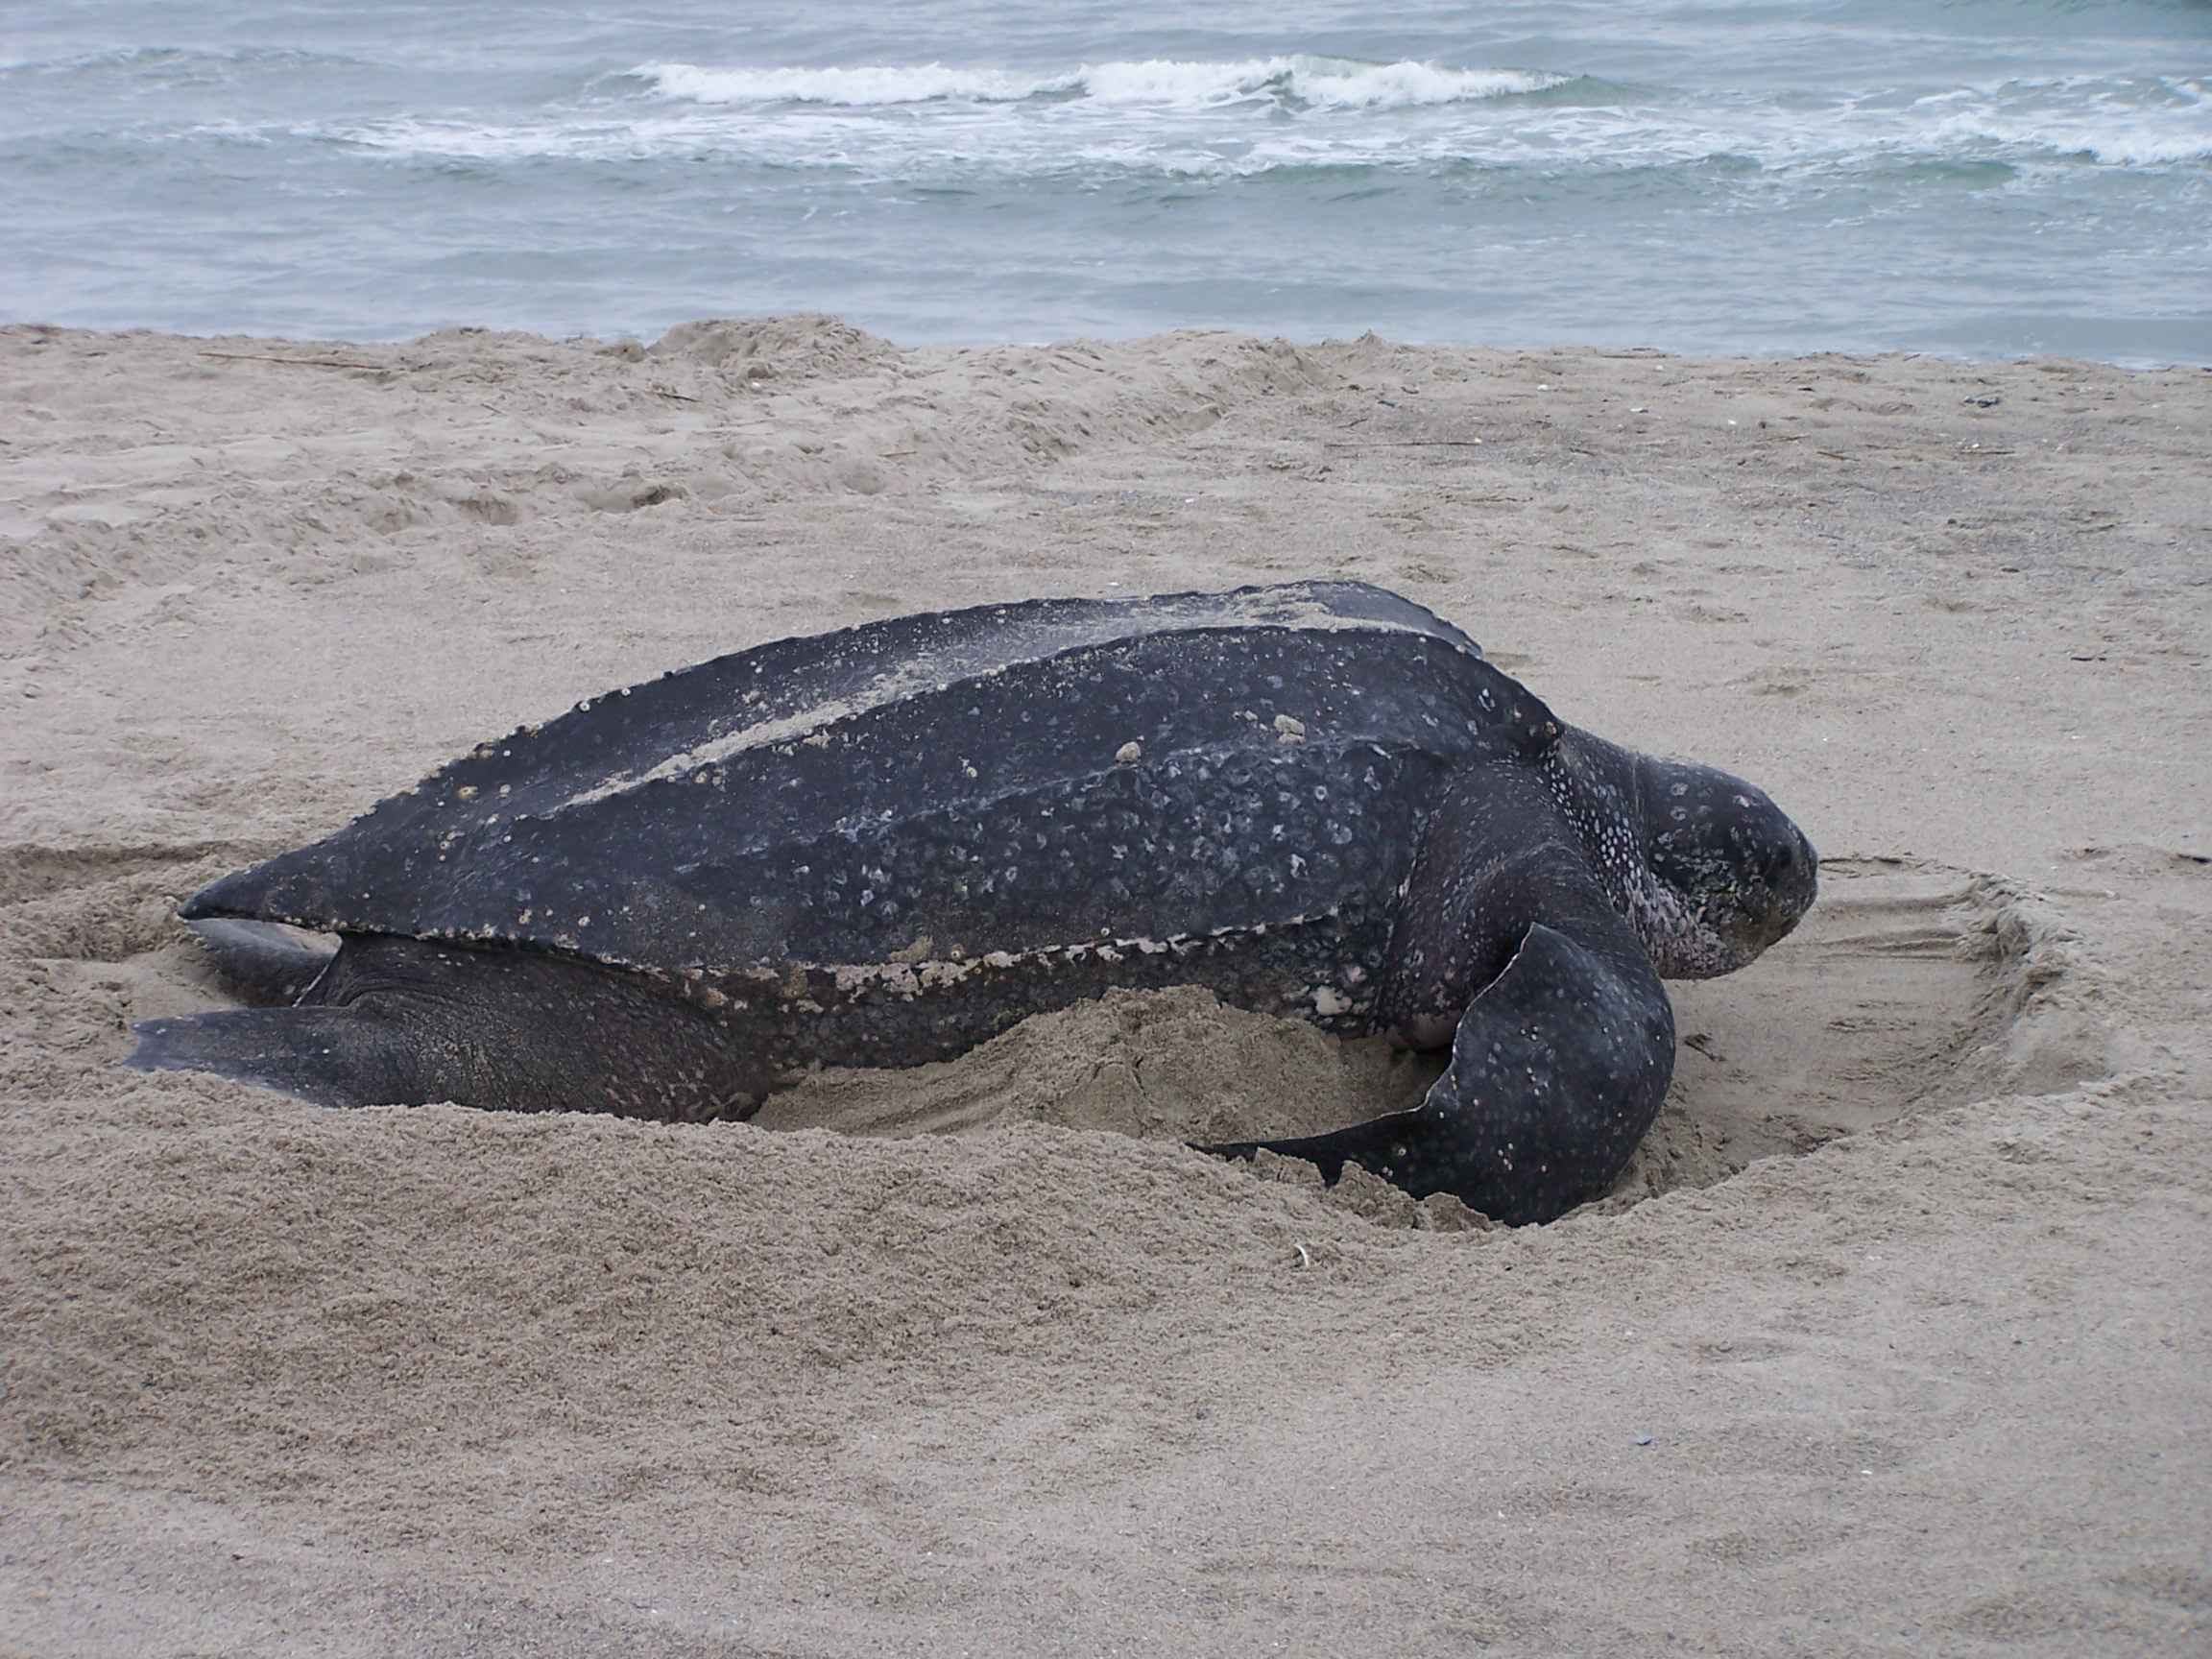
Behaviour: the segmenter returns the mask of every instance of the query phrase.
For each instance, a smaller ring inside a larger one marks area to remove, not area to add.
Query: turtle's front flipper
[[[207,955],[216,974],[247,1002],[286,1007],[297,1001],[335,957],[335,948],[307,945],[278,926],[251,920],[211,918],[188,921],[186,926]]]
[[[1671,1077],[1674,1024],[1662,986],[1626,921],[1606,902],[1576,838],[1557,820],[1548,798],[1516,768],[1459,779],[1446,792],[1404,898],[1383,1009],[1402,1029],[1424,1029],[1446,1001],[1460,1007],[1449,1067],[1420,1107],[1324,1135],[1205,1149],[1243,1157],[1261,1148],[1314,1161],[1333,1181],[1347,1162],[1358,1164],[1418,1196],[1448,1191],[1494,1219],[1511,1223],[1545,1221],[1601,1193],[1621,1171],[1656,1115]]]
[[[1514,1224],[1548,1220],[1602,1192],[1623,1168],[1658,1110],[1673,1070],[1673,1027],[1669,1006],[1655,974],[1635,974],[1546,925],[1531,926],[1507,968],[1468,1008],[1455,1034],[1451,1066],[1418,1108],[1317,1136],[1205,1149],[1247,1158],[1260,1147],[1314,1162],[1333,1182],[1347,1162],[1360,1165],[1415,1195],[1448,1191],[1493,1219]]]

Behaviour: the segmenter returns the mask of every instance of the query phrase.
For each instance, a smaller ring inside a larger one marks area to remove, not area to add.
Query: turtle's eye
[[[1817,870],[1817,858],[1811,845],[1794,826],[1785,825],[1785,832],[1778,836],[1766,861],[1765,873],[1770,886],[1788,889],[1806,883]]]

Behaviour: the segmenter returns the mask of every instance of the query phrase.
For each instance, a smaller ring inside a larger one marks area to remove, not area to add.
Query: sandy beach
[[[903,1654],[2199,1654],[2212,1613],[2212,373],[1899,357],[1698,360],[1633,350],[1520,353],[1182,333],[1127,343],[907,350],[825,317],[687,325],[650,344],[454,331],[391,347],[0,327],[0,1655]],[[1571,720],[1624,744],[1722,764],[1769,789],[1822,852],[1822,900],[1801,929],[1741,975],[1673,988],[1683,1047],[1663,1118],[1615,1193],[1550,1227],[1516,1229],[1279,1161],[1236,1167],[1183,1149],[1187,1136],[1371,1116],[1425,1087],[1424,1061],[1169,992],[1041,1017],[950,1066],[818,1075],[748,1123],[675,1126],[435,1107],[334,1113],[212,1078],[125,1071],[129,1022],[223,1002],[172,906],[203,880],[332,830],[470,745],[610,688],[760,641],[925,609],[1044,595],[1126,593],[1357,576],[1433,607]]]

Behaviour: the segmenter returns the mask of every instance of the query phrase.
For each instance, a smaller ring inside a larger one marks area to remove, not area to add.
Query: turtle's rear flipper
[[[323,1006],[234,1010],[142,1022],[132,1027],[138,1042],[127,1064],[140,1070],[198,1070],[287,1093],[320,1105],[338,1107],[423,1102],[422,1067],[417,1045],[394,1022],[368,1009]]]
[[[262,1006],[289,1006],[299,998],[332,961],[335,948],[307,945],[292,932],[270,923],[228,918],[188,920],[186,926],[207,955],[217,975],[244,1001]]]
[[[1623,1167],[1659,1110],[1673,1070],[1675,1028],[1664,989],[1628,923],[1607,901],[1572,832],[1534,781],[1503,771],[1445,791],[1405,894],[1385,994],[1385,1022],[1418,1028],[1460,1006],[1449,1068],[1418,1108],[1319,1136],[1202,1148],[1220,1155],[1248,1157],[1260,1147],[1315,1162],[1332,1181],[1356,1162],[1418,1197],[1447,1191],[1494,1219],[1513,1224],[1549,1220],[1602,1193]]]
[[[240,1010],[142,1022],[130,1064],[138,1069],[199,1070],[279,1090],[329,1107],[451,1102],[492,1109],[585,1111],[690,1120],[750,1114],[774,1076],[703,1009],[638,976],[538,952],[349,933],[333,961],[294,1006]]]

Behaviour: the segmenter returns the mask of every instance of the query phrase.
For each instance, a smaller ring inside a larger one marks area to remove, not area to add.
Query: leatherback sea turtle
[[[1661,975],[1700,977],[1738,969],[1789,931],[1815,899],[1816,857],[1803,834],[1758,788],[1714,769],[1633,754],[1565,724],[1455,628],[1401,596],[1356,582],[1312,582],[1122,600],[1048,600],[902,617],[742,651],[581,704],[564,716],[484,744],[325,839],[212,882],[180,907],[236,983],[286,1003],[141,1023],[135,1066],[204,1070],[336,1106],[443,1101],[686,1119],[743,1115],[811,1065],[903,1067],[953,1056],[1027,1016],[1120,987],[1208,986],[1227,1002],[1452,1052],[1422,1106],[1325,1135],[1263,1143],[1337,1172],[1352,1160],[1417,1194],[1447,1190],[1500,1220],[1544,1220],[1601,1191],[1625,1164],[1669,1087],[1675,1039]],[[339,936],[335,954],[306,949],[276,923]]]

